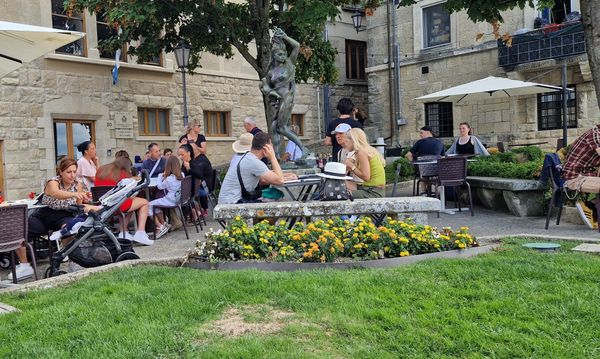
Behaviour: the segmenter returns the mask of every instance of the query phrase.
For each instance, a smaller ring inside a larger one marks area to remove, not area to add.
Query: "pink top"
[[[95,177],[97,169],[95,165],[91,160],[87,160],[85,157],[81,157],[77,162],[78,165],[76,174],[79,179],[83,182],[84,186],[88,189],[94,186],[94,183],[85,177]]]

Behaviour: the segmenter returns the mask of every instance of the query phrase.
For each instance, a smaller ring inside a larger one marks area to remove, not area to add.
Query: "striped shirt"
[[[600,165],[600,156],[595,150],[600,147],[600,124],[595,127],[587,131],[574,142],[571,149],[568,154],[563,169],[563,178],[566,180],[574,179],[580,175],[587,176],[598,176],[598,168]]]

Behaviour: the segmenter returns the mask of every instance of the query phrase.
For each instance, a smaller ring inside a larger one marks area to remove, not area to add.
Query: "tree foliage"
[[[337,72],[334,64],[336,51],[329,42],[325,41],[322,34],[326,21],[339,15],[339,7],[347,1],[339,0],[248,0],[243,2],[214,0],[65,0],[65,5],[71,11],[87,11],[105,15],[106,21],[120,31],[99,46],[114,51],[123,44],[129,44],[128,53],[137,56],[140,62],[147,61],[162,51],[171,52],[183,38],[192,46],[192,53],[189,70],[199,67],[202,53],[209,53],[230,58],[234,55],[233,47],[237,50],[262,78],[266,73],[270,58],[271,42],[269,30],[276,26],[281,28],[290,36],[301,43],[301,55],[297,64],[296,81],[314,80],[324,83],[334,83],[337,78]]]

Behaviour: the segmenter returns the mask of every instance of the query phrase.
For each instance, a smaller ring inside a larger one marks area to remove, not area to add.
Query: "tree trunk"
[[[586,42],[586,51],[592,75],[596,96],[598,106],[600,106],[600,6],[597,5],[597,0],[580,0],[580,4]]]

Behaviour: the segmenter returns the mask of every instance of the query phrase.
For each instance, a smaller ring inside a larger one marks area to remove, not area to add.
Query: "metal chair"
[[[183,207],[190,207],[191,211],[195,210],[194,206],[192,181],[193,177],[189,176],[185,177],[181,180],[181,193],[179,203],[173,206],[153,206],[153,212],[152,214],[154,217],[156,209],[165,209],[174,208],[178,210],[183,226],[187,239],[189,239],[189,234],[185,222],[185,217],[183,211]],[[198,221],[194,221],[197,233],[199,233],[198,226]],[[154,226],[154,238],[156,241],[156,226]],[[202,229],[202,224],[200,224],[200,225]]]
[[[439,158],[438,162],[438,168],[437,185],[436,192],[439,199],[440,195],[439,186],[448,187],[454,188],[454,196],[455,204],[461,212],[461,206],[459,198],[460,196],[460,190],[461,186],[466,185],[468,190],[470,210],[472,216],[474,216],[474,210],[470,185],[466,179],[467,175],[467,158],[463,156],[456,156],[452,157]]]
[[[38,280],[37,271],[37,266],[34,251],[27,239],[28,232],[27,205],[12,205],[0,207],[0,252],[11,253],[13,282],[15,284],[19,283],[16,273],[16,265],[15,250],[24,245],[30,250],[35,280]]]
[[[498,150],[500,153],[504,153],[505,151],[505,149],[504,142],[497,142],[497,146]]]
[[[413,180],[413,196],[420,195],[419,191],[419,187],[420,183],[424,183],[426,186],[426,192],[428,196],[432,193],[431,190],[431,186],[434,185],[436,186],[436,193],[437,191],[437,185],[438,165],[437,163],[427,164],[419,164],[414,164],[415,172],[415,176]],[[438,155],[425,155],[417,157],[417,161],[436,161],[441,157]]]

